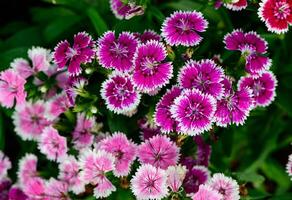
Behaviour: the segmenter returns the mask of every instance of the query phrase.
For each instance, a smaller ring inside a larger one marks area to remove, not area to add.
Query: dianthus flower
[[[0,180],[6,177],[7,173],[8,170],[12,167],[11,164],[11,163],[8,157],[7,158],[1,150],[0,151]]]
[[[248,5],[248,4],[247,0],[229,0],[228,3],[224,3],[224,6],[229,9],[235,11],[239,11],[245,9]]]
[[[199,187],[199,191],[191,198],[194,200],[223,200],[222,195],[215,190],[214,190],[208,186],[206,185],[202,185]]]
[[[169,166],[166,171],[167,177],[167,184],[170,189],[174,192],[178,192],[180,187],[181,187],[187,171],[185,166],[179,165],[175,165],[177,166]]]
[[[142,34],[138,33],[134,33],[135,38],[137,38],[140,42],[144,44],[145,43],[151,40],[154,40],[160,42],[161,40],[161,36],[159,34],[152,30],[145,30]]]
[[[65,182],[59,180],[53,179],[55,178],[50,178],[46,183],[45,192],[45,196],[47,200],[70,200],[68,193],[68,184]]]
[[[161,133],[161,131],[159,127],[157,127],[156,122],[155,124],[151,117],[145,116],[137,121],[140,131],[140,138],[143,142],[144,141],[151,138],[152,137]]]
[[[61,93],[56,95],[50,99],[47,103],[46,118],[50,120],[54,120],[58,118],[61,114],[68,110],[69,108],[73,106],[69,100],[69,99],[65,92],[63,92]]]
[[[288,174],[289,175],[291,180],[292,180],[292,153],[290,156],[289,154],[288,162],[286,166],[286,170]]]
[[[188,170],[188,171],[183,182],[183,186],[186,193],[190,194],[195,193],[199,190],[199,186],[203,184],[207,183],[210,177],[210,173],[208,169],[206,167],[202,166],[195,166]]]
[[[17,175],[18,175],[18,179],[21,185],[23,185],[27,184],[28,181],[33,178],[38,177],[37,166],[37,161],[38,161],[37,157],[33,154],[27,154],[19,160],[18,170]]]
[[[116,17],[116,18],[121,19],[130,19],[135,16],[142,15],[144,14],[144,8],[141,6],[135,4],[133,0],[133,2],[124,3],[123,1],[119,0],[110,0],[110,4],[112,12],[113,12]]]
[[[23,186],[23,190],[24,192],[29,198],[33,199],[50,200],[44,196],[46,196],[45,194],[46,184],[44,180],[38,177],[33,178],[29,179],[27,183]]]

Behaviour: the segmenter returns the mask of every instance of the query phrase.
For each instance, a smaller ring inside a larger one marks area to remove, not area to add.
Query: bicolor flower
[[[142,15],[144,14],[144,9],[142,6],[138,5],[135,4],[134,1],[130,1],[127,3],[122,2],[124,1],[118,0],[110,0],[110,4],[112,12],[113,12],[117,19],[121,19],[119,20],[126,19],[130,19],[135,16]]]

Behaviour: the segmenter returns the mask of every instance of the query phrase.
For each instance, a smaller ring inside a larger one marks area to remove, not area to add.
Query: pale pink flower
[[[7,176],[7,172],[12,166],[10,161],[9,158],[5,156],[3,152],[0,149],[0,180],[6,177]]]
[[[58,115],[60,115],[66,111],[71,107],[73,106],[70,102],[65,92],[63,92],[55,96],[47,102],[47,106],[46,117],[50,120],[54,120],[60,116]]]
[[[202,185],[199,187],[199,191],[191,198],[194,200],[223,200],[222,195],[215,190],[214,190],[210,187],[206,185]]]
[[[33,178],[38,177],[37,167],[37,163],[38,159],[34,154],[27,153],[26,155],[19,160],[18,170],[17,175],[18,175],[18,179],[21,185],[23,185],[27,184],[29,180]]]
[[[167,184],[173,192],[178,192],[180,187],[181,187],[187,171],[185,166],[179,165],[175,165],[177,166],[169,166],[166,171],[167,175]]]
[[[45,196],[47,200],[70,200],[68,193],[68,184],[65,182],[57,180],[53,178],[50,178],[48,182],[46,182],[45,192]]]

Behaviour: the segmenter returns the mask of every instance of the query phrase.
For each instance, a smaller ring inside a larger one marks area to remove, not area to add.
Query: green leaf
[[[256,186],[254,187],[258,187],[264,182],[265,178],[261,175],[257,174],[259,173],[253,172],[237,172],[239,173],[235,173],[235,174],[240,181],[253,183]]]
[[[101,35],[108,30],[108,28],[105,22],[102,18],[98,12],[95,8],[92,7],[88,9],[86,13],[95,29],[96,33],[99,35]]]

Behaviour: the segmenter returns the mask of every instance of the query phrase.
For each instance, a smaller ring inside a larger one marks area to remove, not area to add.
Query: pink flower
[[[239,11],[244,9],[247,8],[248,4],[247,0],[231,0],[227,3],[224,3],[224,6],[229,9],[235,11]]]
[[[162,29],[162,35],[165,39],[168,44],[172,46],[177,45],[189,46],[193,46],[197,45],[201,42],[202,38],[198,33],[199,32],[205,32],[208,26],[208,22],[203,16],[201,12],[193,11],[176,11],[169,17],[163,22]]]
[[[134,33],[135,38],[139,39],[141,43],[145,44],[146,43],[151,40],[156,40],[154,41],[160,42],[161,40],[161,36],[159,34],[152,30],[145,30],[142,34],[138,33]]]
[[[135,67],[133,73],[133,82],[137,89],[144,93],[150,93],[154,91],[158,90],[162,87],[167,84],[172,77],[173,67],[171,62],[165,62],[167,54],[165,46],[161,43],[153,40],[146,42],[146,44],[142,44],[138,46],[134,59],[134,65]]]
[[[260,2],[260,7],[258,11],[258,14],[260,18],[266,25],[269,31],[279,34],[288,32],[289,26],[290,25],[292,25],[292,1],[290,0],[262,0],[261,4]]]
[[[252,90],[254,101],[255,99],[255,105],[264,107],[269,105],[273,102],[276,95],[275,91],[276,89],[277,84],[277,80],[273,73],[269,71],[267,71],[262,74],[257,78],[249,76],[243,77],[239,80],[238,84],[238,88],[241,89],[248,88]]]
[[[33,154],[31,154],[27,153],[26,155],[19,160],[19,166],[17,174],[18,175],[18,179],[21,185],[26,185],[30,179],[38,177],[37,166],[37,161],[38,161],[37,157]]]
[[[110,0],[110,4],[112,12],[113,12],[116,17],[117,18],[121,20],[124,19],[130,19],[135,16],[142,15],[144,14],[144,8],[141,6],[137,5],[133,2],[124,3],[123,1],[119,0]]]
[[[238,29],[230,33],[225,36],[224,40],[225,46],[226,44],[226,49],[231,50],[236,50],[241,51],[242,55],[245,59],[246,63],[245,70],[252,75],[257,76],[270,68],[271,64],[272,64],[271,59],[264,55],[267,51],[267,42],[261,37],[256,33],[252,31],[245,33],[242,30]]]
[[[26,80],[19,75],[13,70],[11,69],[7,69],[9,70],[2,71],[0,74],[0,102],[4,107],[11,108],[14,104],[14,100],[16,100],[16,105],[19,105],[25,102],[26,94],[24,87]]]
[[[12,166],[10,161],[8,157],[7,158],[1,150],[0,151],[0,180],[5,178],[7,176],[7,172]]]
[[[172,191],[173,192],[178,192],[182,184],[186,174],[186,167],[181,165],[176,165],[178,166],[169,166],[166,171],[167,177],[167,182],[168,188],[169,186]]]
[[[129,141],[124,133],[120,132],[116,132],[111,136],[106,138],[99,142],[98,147],[103,150],[110,153],[114,156],[115,156],[115,168],[113,172],[115,176],[121,177],[122,176],[127,176],[130,172],[131,166],[136,157],[137,146],[131,141]]]
[[[46,184],[45,191],[45,196],[47,200],[70,200],[68,193],[68,184],[65,182],[54,179],[55,178],[50,178]]]
[[[116,190],[115,186],[107,179],[106,174],[106,173],[111,171],[114,170],[114,165],[115,159],[113,155],[103,150],[97,150],[99,151],[88,149],[86,149],[82,151],[80,158],[80,169],[82,169],[81,174],[81,179],[86,183],[90,183],[97,186],[94,189],[94,196],[97,198],[105,197],[109,196],[112,192]]]
[[[140,95],[135,89],[132,80],[130,76],[126,74],[122,74],[117,72],[114,72],[113,74],[109,76],[107,80],[102,83],[101,95],[102,97],[105,101],[107,108],[115,113],[120,114],[129,115],[134,114],[135,111],[140,102]]]
[[[75,35],[74,36],[74,43],[72,47],[70,45],[68,41],[67,40],[59,42],[57,46],[55,48],[54,55],[54,59],[59,68],[64,68],[67,63],[68,65],[68,70],[70,74],[70,75],[74,76],[80,74],[82,70],[80,66],[82,64],[86,63],[91,62],[95,55],[94,44],[94,42],[89,34],[85,32],[80,32]]]
[[[77,160],[73,156],[69,156],[65,159],[59,165],[59,173],[58,178],[62,181],[68,184],[68,190],[74,192],[75,194],[79,194],[85,191],[85,185],[81,179],[79,171],[80,166]]]
[[[202,60],[198,62],[190,60],[182,69],[181,67],[181,69],[178,76],[178,81],[180,85],[183,89],[188,88],[190,89],[195,88],[201,91],[201,92],[209,94],[218,99],[222,97],[224,90],[221,83],[220,83],[223,78],[224,74],[223,70],[221,67],[217,66],[213,60]]]
[[[187,173],[183,182],[183,186],[185,191],[187,194],[191,194],[196,193],[199,189],[200,185],[207,183],[210,177],[210,173],[208,169],[206,167],[202,166],[194,166],[190,169],[189,169]]]
[[[30,59],[32,63],[32,68],[35,74],[36,73],[42,71],[47,71],[50,66],[50,61],[51,63],[52,58],[50,50],[45,49],[41,47],[32,47],[32,48],[28,50],[28,56]]]
[[[32,178],[28,180],[28,181],[24,186],[23,190],[25,194],[29,197],[34,200],[49,200],[49,199],[45,197],[45,193],[46,185],[44,180],[38,177],[34,178]]]
[[[115,32],[109,31],[108,31],[99,39],[98,44],[98,50],[97,55],[100,63],[103,67],[117,70],[121,72],[126,72],[130,71],[133,67],[133,63],[132,60],[138,44],[138,40],[136,39],[135,38],[133,34],[128,32],[124,32],[119,34],[118,38],[115,37]]]
[[[46,118],[50,120],[54,120],[60,116],[58,115],[60,115],[66,111],[71,107],[73,106],[70,102],[65,92],[63,92],[61,93],[56,95],[48,101],[46,107],[47,107],[46,114]]]
[[[32,102],[26,102],[23,104],[17,107],[12,117],[13,118],[13,122],[15,126],[15,132],[24,140],[33,140],[38,141],[44,128],[52,124],[52,122],[45,118],[46,112],[46,106],[44,102],[39,100],[40,101]]]
[[[46,157],[50,160],[55,160],[59,162],[63,160],[67,155],[67,141],[65,137],[59,135],[58,131],[52,127],[50,126],[44,129],[39,142],[38,147],[42,153],[46,155]]]
[[[288,163],[286,165],[286,170],[288,174],[289,175],[291,180],[292,180],[292,153],[290,156],[289,154]]]
[[[212,125],[214,114],[216,110],[216,100],[211,95],[205,94],[196,89],[185,89],[180,96],[175,99],[174,103],[171,108],[172,117],[177,121],[180,132],[185,133],[192,136],[197,135],[206,131],[210,130]]]
[[[174,102],[175,98],[176,98],[181,94],[181,90],[178,86],[174,86],[164,94],[156,106],[155,114],[154,115],[154,119],[157,125],[161,127],[161,131],[165,133],[168,133],[173,131],[177,131],[177,123],[173,117],[172,117],[170,109]]]
[[[214,190],[210,187],[206,185],[202,185],[199,187],[199,191],[191,198],[194,200],[223,200],[223,199],[222,195],[215,190]]]
[[[155,168],[154,166],[147,164],[140,166],[134,176],[131,180],[131,189],[137,199],[145,200],[150,199],[154,199],[159,200],[167,196],[168,192],[167,187],[167,176],[165,171],[159,168]]]
[[[86,117],[85,113],[78,113],[77,116],[77,122],[74,130],[72,134],[73,136],[73,140],[74,146],[77,150],[78,149],[84,148],[90,146],[93,142],[94,136],[92,133],[95,123],[95,117]]]
[[[14,59],[10,65],[12,69],[16,71],[18,75],[19,75],[25,79],[32,75],[34,73],[32,68],[31,67],[28,61],[22,58],[18,58]]]
[[[241,88],[237,91],[232,90],[232,85],[231,80],[227,77],[221,82],[224,86],[225,90],[223,97],[221,100],[217,101],[217,109],[215,113],[215,120],[217,125],[219,126],[223,126],[224,127],[230,124],[237,124],[235,125],[243,124],[250,112],[253,107],[254,102],[252,92],[250,89],[246,88]]]
[[[167,169],[169,166],[176,165],[179,159],[180,154],[179,153],[180,149],[176,145],[176,144],[171,141],[167,136],[163,135],[157,135],[142,143],[138,148],[138,156],[141,163],[146,164],[150,164],[156,167],[159,167],[163,169]]]
[[[223,196],[222,200],[238,200],[240,199],[239,190],[239,186],[237,182],[231,178],[230,177],[226,177],[224,174],[220,173],[217,173],[213,175],[213,176],[210,180],[207,185],[211,187],[214,191],[215,190]]]

